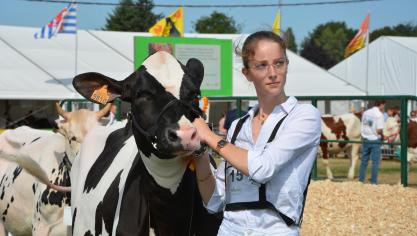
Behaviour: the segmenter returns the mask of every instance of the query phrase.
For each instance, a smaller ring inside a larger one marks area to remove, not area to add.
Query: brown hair
[[[255,48],[258,42],[262,40],[269,40],[277,43],[281,46],[284,51],[285,57],[286,55],[286,45],[283,39],[279,36],[271,31],[258,31],[248,36],[244,42],[241,51],[236,45],[235,50],[236,54],[241,56],[242,58],[243,64],[245,68],[249,67],[248,63],[250,58],[254,56],[255,52]]]
[[[379,106],[383,104],[386,104],[386,101],[384,100],[377,100],[374,102],[374,106]]]

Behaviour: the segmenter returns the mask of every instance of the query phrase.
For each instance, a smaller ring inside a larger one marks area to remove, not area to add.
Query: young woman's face
[[[260,40],[255,47],[255,53],[253,57],[249,59],[248,64],[249,68],[244,68],[243,73],[249,81],[253,82],[257,92],[258,96],[278,96],[284,93],[284,87],[286,80],[288,61],[282,48],[278,43],[268,40]]]

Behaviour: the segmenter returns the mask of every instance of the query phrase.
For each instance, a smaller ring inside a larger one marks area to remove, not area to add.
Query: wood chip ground
[[[401,235],[408,236],[417,235],[417,189],[406,187],[399,185],[377,185],[363,184],[359,182],[333,182],[327,180],[323,181],[312,181],[309,188],[304,214],[304,218],[301,229],[301,235],[306,236],[312,236],[367,235]]]

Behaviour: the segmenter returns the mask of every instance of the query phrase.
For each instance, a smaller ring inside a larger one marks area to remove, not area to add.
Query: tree
[[[238,26],[232,17],[228,17],[223,13],[215,11],[213,11],[213,13],[209,16],[204,16],[198,19],[196,23],[194,23],[194,28],[196,32],[201,33],[239,33],[241,28],[239,24]]]
[[[156,23],[158,19],[165,17],[161,14],[153,14],[152,11],[154,5],[152,0],[137,0],[133,2],[135,0],[120,0],[120,6],[116,7],[112,14],[106,19],[107,23],[103,30],[122,31],[147,32],[150,27]]]
[[[285,32],[283,35],[284,40],[286,44],[287,48],[295,53],[297,53],[297,45],[296,43],[294,34],[291,27],[289,27]]]
[[[344,51],[346,47],[349,42],[355,35],[355,31],[347,27],[344,22],[330,22],[318,26],[304,39],[301,52],[301,56],[326,69],[328,69],[339,62],[344,59]]]
[[[417,36],[417,25],[415,25],[411,23],[407,23],[405,24],[399,24],[395,26],[391,27],[387,26],[379,29],[377,29],[370,33],[370,42],[371,42],[381,36]]]

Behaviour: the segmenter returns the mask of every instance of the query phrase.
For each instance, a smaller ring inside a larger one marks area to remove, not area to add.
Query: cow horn
[[[104,116],[110,111],[112,105],[113,104],[109,103],[107,105],[100,110],[96,112],[96,116],[98,120],[99,119]]]
[[[58,102],[55,103],[56,109],[58,114],[64,118],[66,120],[68,120],[70,115],[70,113],[63,110],[59,104]]]

